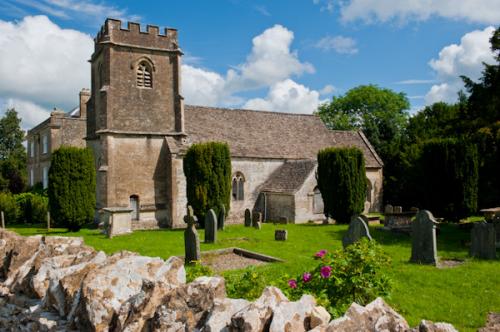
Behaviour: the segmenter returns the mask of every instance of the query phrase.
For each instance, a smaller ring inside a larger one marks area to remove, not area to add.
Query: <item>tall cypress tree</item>
[[[318,164],[317,181],[324,203],[324,212],[327,217],[332,217],[339,223],[348,223],[353,215],[361,213],[364,208],[364,204],[366,196],[366,184],[365,163],[363,153],[357,148],[328,148],[318,152]]]
[[[199,222],[203,225],[205,216],[209,209],[213,209],[218,216],[221,204],[225,204],[226,214],[230,207],[231,181],[231,159],[228,145],[226,143],[214,142],[208,142],[206,143],[194,144],[189,148],[183,161],[183,167],[186,178],[186,187],[188,204],[192,206],[195,214],[198,218]]]
[[[435,214],[456,221],[473,213],[477,210],[478,190],[478,156],[477,147],[473,144],[467,141],[460,139],[435,139],[424,144],[422,156],[423,176],[422,183],[425,190],[424,198],[425,204],[425,208],[430,210]]]
[[[96,201],[95,194],[96,182],[93,155],[90,149],[86,148],[84,149],[73,147],[61,147],[54,152],[52,156],[51,166],[49,170],[49,181],[48,185],[49,205],[52,219],[59,225],[66,227],[71,231],[76,231],[80,229],[82,225],[93,221]]]

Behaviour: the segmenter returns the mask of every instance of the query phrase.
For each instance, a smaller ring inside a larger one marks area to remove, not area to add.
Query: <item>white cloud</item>
[[[51,21],[45,16],[29,16],[16,23],[0,21],[0,97],[29,100],[37,104],[56,106],[65,109],[75,106],[78,102],[78,93],[81,88],[90,86],[90,67],[87,61],[93,50],[93,41],[91,37],[76,30],[62,29]]]
[[[23,120],[21,125],[24,130],[30,129],[46,119],[50,116],[50,112],[44,108],[30,101],[11,98],[9,98],[2,103],[0,111],[2,117],[6,109],[14,108],[17,112],[19,117]]]
[[[318,104],[314,100],[319,98],[319,92],[311,90],[290,80],[290,77],[314,72],[314,67],[310,64],[299,60],[297,52],[290,49],[293,38],[293,32],[280,25],[275,25],[254,38],[252,50],[245,62],[227,71],[225,76],[209,70],[195,67],[191,65],[182,65],[183,94],[187,103],[212,106],[232,106],[244,104],[245,100],[236,94],[254,89],[269,88],[267,98],[256,98],[247,102],[244,107],[255,106],[255,108],[280,111],[296,112],[285,107],[293,107],[301,112],[312,112]],[[287,104],[280,100],[279,93],[286,93],[295,100]]]
[[[338,36],[326,36],[321,39],[316,43],[315,47],[321,49],[325,51],[333,50],[340,54],[354,54],[358,53],[358,49],[356,46],[356,41],[350,37]]]
[[[329,85],[326,85],[319,91],[320,95],[327,95],[332,93],[336,91],[336,89],[333,85],[327,84]]]
[[[489,24],[497,24],[500,20],[500,1],[496,0],[408,0],[404,1],[398,0],[352,0],[350,1],[339,1],[341,17],[342,21],[347,22],[361,20],[367,23],[384,22],[395,20],[403,23],[412,20],[419,21],[423,21],[435,16],[456,20],[464,20],[469,22]]]
[[[288,78],[293,75],[298,76],[304,73],[314,73],[314,67],[309,63],[299,61],[297,52],[290,49],[294,36],[293,32],[280,25],[276,25],[271,28],[267,29],[261,34],[252,39],[253,46],[251,52],[247,57],[246,62],[227,72],[227,88],[231,91],[239,91],[255,89],[267,86]]]
[[[334,4],[334,0],[313,0],[313,3],[317,5],[320,5],[320,10],[323,11],[327,11],[331,13],[333,12],[335,7]]]
[[[432,79],[407,79],[409,80],[405,80],[396,82],[396,84],[407,85],[427,84],[436,83],[436,80]]]
[[[479,78],[483,69],[483,62],[492,64],[494,61],[494,55],[490,48],[489,40],[492,35],[495,28],[491,26],[481,30],[475,30],[464,35],[461,39],[460,44],[454,44],[446,46],[439,53],[439,58],[430,60],[429,64],[436,73],[438,84],[433,85],[425,98],[426,103],[429,104],[439,101],[452,102],[456,101],[458,91],[463,88],[463,83],[459,76],[464,75],[474,80]]]
[[[92,1],[86,0],[11,0],[11,5],[16,7],[20,10],[27,8],[36,9],[42,13],[63,19],[67,19],[83,21],[87,21],[93,24],[100,24],[108,17],[132,21],[136,21],[140,20],[140,16],[128,14],[127,9],[107,5],[102,1],[96,3]]]
[[[243,107],[251,109],[275,111],[278,112],[284,112],[306,114],[310,114],[316,110],[320,102],[318,91],[311,90],[303,85],[297,83],[290,79],[285,80],[274,84],[270,87],[268,94],[265,98],[256,98],[248,100]]]

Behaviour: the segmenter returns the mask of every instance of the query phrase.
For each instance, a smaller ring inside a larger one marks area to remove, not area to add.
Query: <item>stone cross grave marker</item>
[[[437,223],[431,212],[426,210],[420,210],[416,216],[416,220],[412,222],[412,231],[411,235],[412,239],[412,252],[410,261],[414,263],[428,264],[437,265],[436,227]]]
[[[480,222],[476,222],[471,231],[471,239],[470,256],[485,259],[496,259],[496,233],[494,225],[492,223]]]
[[[221,204],[219,214],[217,221],[217,229],[220,230],[224,230],[225,226],[225,218],[226,212],[225,205],[223,204]]]
[[[287,239],[287,230],[275,230],[275,240],[278,241],[286,241]]]
[[[245,217],[244,224],[245,222],[245,227],[251,227],[252,223],[252,214],[250,210],[251,209],[246,209],[245,212]]]
[[[369,229],[362,217],[358,216],[354,216],[351,220],[349,227],[347,231],[342,240],[343,246],[345,248],[350,245],[358,241],[363,237],[365,237],[372,241],[371,235],[370,237]]]
[[[252,222],[252,226],[257,229],[261,229],[262,217],[262,213],[258,212],[255,212],[253,215]]]
[[[184,218],[184,222],[188,225],[184,232],[185,254],[185,264],[189,264],[193,261],[199,261],[201,256],[200,249],[200,245],[199,236],[196,230],[195,225],[197,221],[196,217],[191,206],[187,206],[187,214]]]
[[[217,241],[217,218],[215,213],[213,209],[210,209],[206,215],[205,218],[205,243],[213,243]]]
[[[388,203],[385,207],[384,213],[385,212],[386,214],[390,214],[394,212],[393,210],[393,206],[389,204]]]

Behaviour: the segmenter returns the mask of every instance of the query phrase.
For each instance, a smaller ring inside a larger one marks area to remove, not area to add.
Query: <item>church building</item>
[[[323,219],[323,203],[316,182],[316,157],[319,150],[328,147],[356,146],[363,151],[366,164],[367,190],[366,211],[380,211],[382,200],[382,161],[361,131],[330,131],[316,115],[261,111],[184,105],[181,88],[181,59],[183,54],[178,43],[177,30],[168,28],[161,32],[157,26],[148,25],[143,31],[138,23],[129,23],[125,28],[119,20],[107,19],[96,38],[94,52],[91,57],[91,82],[90,97],[86,105],[86,143],[93,151],[96,164],[96,210],[101,218],[124,212],[130,216],[132,229],[142,229],[162,227],[179,228],[184,226],[183,217],[186,210],[186,181],[183,171],[183,157],[191,144],[212,141],[226,142],[229,146],[232,160],[232,198],[227,223],[242,223],[245,208],[261,212],[265,220],[277,220],[284,217],[297,223]]]

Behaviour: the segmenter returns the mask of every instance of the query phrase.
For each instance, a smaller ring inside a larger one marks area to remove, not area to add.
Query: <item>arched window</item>
[[[245,180],[243,174],[239,172],[233,176],[232,183],[232,194],[233,200],[244,200],[244,184]]]
[[[324,205],[320,190],[319,189],[317,186],[314,190],[313,203],[313,213],[317,214],[321,214],[324,213]]]
[[[131,219],[134,220],[139,220],[139,197],[136,195],[131,195],[130,198],[130,208],[132,209],[131,214]]]
[[[153,79],[152,76],[152,69],[150,64],[146,61],[142,61],[137,65],[136,72],[136,79],[137,87],[150,88],[152,88]]]

